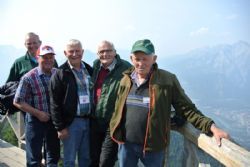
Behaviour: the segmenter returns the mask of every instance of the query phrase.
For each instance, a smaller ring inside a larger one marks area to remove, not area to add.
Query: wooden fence
[[[223,164],[228,167],[249,167],[250,165],[250,152],[236,144],[228,140],[224,139],[222,139],[222,143],[221,147],[218,147],[217,145],[214,137],[209,137],[193,127],[191,124],[187,123],[183,126],[175,129],[173,130],[177,131],[190,141]],[[23,141],[21,141],[20,137],[23,132],[23,122],[22,117],[20,113],[18,113],[16,119],[17,117],[17,121],[16,121],[11,118],[7,116],[1,120],[3,124],[6,120],[9,122],[17,137],[19,142],[19,147],[23,148],[24,144]],[[208,166],[208,164],[199,164],[199,166]],[[9,144],[7,148],[6,146],[5,148],[12,149]],[[0,147],[1,151],[4,148],[1,148],[4,145],[0,145]],[[188,161],[186,161],[192,163],[193,159],[192,159]],[[20,150],[16,151],[20,153]],[[190,164],[186,164],[187,167]]]

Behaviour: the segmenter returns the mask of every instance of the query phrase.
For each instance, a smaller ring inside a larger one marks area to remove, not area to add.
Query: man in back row
[[[93,74],[92,78],[94,85],[93,89],[94,93],[94,105],[93,109],[95,118],[91,120],[91,145],[90,149],[91,157],[91,167],[113,167],[117,158],[117,152],[118,146],[110,137],[109,124],[114,108],[116,96],[120,81],[122,77],[122,73],[131,66],[128,62],[120,58],[120,57],[116,52],[114,45],[108,41],[102,41],[98,46],[97,52],[98,58],[93,64]]]
[[[124,76],[121,80],[116,100],[114,113],[110,122],[110,132],[112,139],[119,144],[119,149],[118,154],[120,167],[136,167],[139,159],[147,167],[161,167],[164,160],[165,150],[169,143],[170,127],[170,118],[171,106],[173,106],[177,113],[183,117],[204,133],[212,133],[216,140],[219,146],[221,143],[221,138],[229,138],[228,134],[215,126],[213,120],[203,115],[195,106],[185,93],[175,75],[167,71],[157,68],[155,50],[153,45],[149,39],[135,41],[132,48],[130,57],[134,67],[131,68],[124,72]]]
[[[15,60],[10,70],[10,72],[6,82],[13,81],[19,81],[23,75],[35,67],[39,66],[38,65],[36,54],[36,53],[42,42],[41,41],[38,35],[32,32],[30,32],[25,35],[25,42],[24,44],[27,50],[26,54]]]

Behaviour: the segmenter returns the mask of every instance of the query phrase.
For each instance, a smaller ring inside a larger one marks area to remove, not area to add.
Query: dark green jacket
[[[18,81],[20,80],[22,76],[35,67],[39,66],[38,65],[38,63],[34,62],[29,55],[27,51],[25,55],[20,57],[21,58],[16,59],[12,66],[10,70],[10,73],[6,82],[13,81]]]
[[[201,130],[206,133],[210,132],[210,128],[213,122],[212,120],[204,116],[195,106],[187,96],[181,86],[178,80],[175,75],[171,73],[164,70],[158,69],[157,64],[153,64],[153,71],[150,77],[149,84],[150,108],[148,113],[148,117],[147,126],[145,134],[144,151],[159,151],[163,150],[167,146],[169,142],[170,128],[170,117],[171,105],[175,108],[176,112],[185,118],[190,122],[197,128]],[[124,143],[125,130],[122,124],[126,110],[124,107],[132,84],[130,75],[134,71],[134,67],[124,72],[124,76],[121,81],[116,100],[115,107],[115,111],[110,122],[110,130],[112,139],[119,143]]]
[[[122,77],[122,73],[130,67],[132,67],[130,63],[122,59],[121,60],[119,55],[116,55],[117,62],[113,70],[109,72],[109,73],[105,79],[102,86],[101,95],[97,105],[93,107],[95,111],[94,110],[95,117],[99,123],[105,126],[108,126],[113,112],[114,110],[114,106],[116,98],[116,96],[119,84]],[[93,76],[92,74],[93,83],[95,83],[97,79],[100,68],[101,68],[101,64],[99,60],[95,60],[93,64]],[[91,89],[94,90],[94,87]]]
[[[38,65],[38,63],[32,60],[32,59],[28,52],[27,51],[25,55],[20,57],[21,58],[16,59],[11,68],[10,71],[9,75],[6,82],[14,81],[18,81],[20,80],[22,76],[35,67],[39,66]],[[57,69],[58,65],[56,61],[55,61],[54,67],[56,67]]]

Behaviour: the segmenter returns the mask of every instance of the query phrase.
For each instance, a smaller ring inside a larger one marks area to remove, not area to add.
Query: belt
[[[76,118],[84,118],[84,119],[92,117],[89,115],[84,115],[78,116],[78,115],[74,117]]]

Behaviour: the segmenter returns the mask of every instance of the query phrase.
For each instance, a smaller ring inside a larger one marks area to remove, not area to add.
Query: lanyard
[[[72,71],[75,77],[77,84],[81,86],[81,88],[85,90],[86,91],[88,95],[90,95],[89,86],[89,78],[90,78],[88,74],[87,70],[85,70],[81,68],[81,69],[80,73],[81,72],[83,76],[83,80],[80,80],[74,69],[72,69]]]

